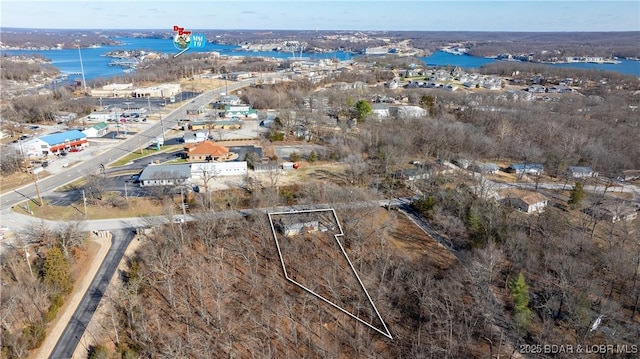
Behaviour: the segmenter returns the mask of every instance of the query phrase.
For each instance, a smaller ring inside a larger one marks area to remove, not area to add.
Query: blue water
[[[123,45],[107,46],[96,48],[84,48],[80,50],[85,73],[86,81],[102,77],[106,78],[123,74],[123,68],[108,65],[113,58],[104,56],[107,52],[117,50],[148,50],[161,53],[174,54],[178,52],[174,46],[172,39],[119,38]],[[11,55],[20,55],[39,54],[52,61],[52,65],[60,69],[61,73],[81,73],[80,60],[80,55],[77,49],[65,49],[63,50],[5,50],[0,53]],[[498,60],[462,55],[455,55],[444,52],[438,51],[428,57],[423,57],[422,60],[429,66],[458,66],[465,69],[476,69],[485,64],[491,63]],[[252,52],[242,50],[237,46],[206,43],[203,48],[192,49],[188,52],[218,52],[222,55],[237,56],[258,56],[279,58],[283,59],[292,57],[292,53],[269,51]],[[640,61],[622,60],[620,64],[591,64],[587,63],[555,64],[550,66],[557,66],[574,68],[604,70],[640,76]],[[313,59],[331,59],[348,60],[354,56],[349,53],[340,51],[318,54],[303,54],[303,56]],[[69,79],[79,79],[81,75],[70,75]]]
[[[494,59],[470,56],[466,55],[455,55],[441,51],[437,51],[428,57],[422,57],[422,60],[429,66],[458,66],[464,69],[479,69],[482,65],[499,61]],[[640,61],[621,59],[619,64],[605,64],[583,63],[553,64],[548,64],[548,66],[552,66],[581,69],[602,70],[634,75],[640,77]]]
[[[51,60],[51,64],[59,69],[64,74],[81,73],[80,56],[82,57],[82,63],[87,81],[98,78],[106,78],[123,74],[124,69],[118,66],[108,66],[115,58],[104,56],[108,52],[116,50],[147,50],[159,53],[175,54],[179,51],[174,47],[172,39],[119,38],[123,45],[107,46],[96,48],[82,48],[79,53],[78,49],[46,50],[3,50],[0,54],[27,56],[31,54],[37,54]],[[206,43],[203,48],[189,49],[188,52],[218,52],[222,55],[235,56],[254,56],[271,57],[283,59],[293,57],[292,53],[269,51],[255,52],[242,50],[237,46]],[[312,59],[329,59],[336,58],[340,60],[346,60],[352,58],[352,54],[345,52],[339,51],[319,54],[303,54],[303,56]],[[69,80],[80,79],[82,75],[70,75]]]

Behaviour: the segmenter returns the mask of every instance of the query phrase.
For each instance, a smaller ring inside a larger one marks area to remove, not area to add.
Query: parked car
[[[181,224],[185,222],[185,221],[184,217],[180,216],[177,216],[173,218],[173,222],[176,223],[177,223]]]

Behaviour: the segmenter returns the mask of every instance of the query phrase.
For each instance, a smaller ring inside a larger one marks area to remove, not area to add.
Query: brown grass
[[[129,207],[126,209],[120,209],[105,205],[100,206],[90,205],[87,206],[87,217],[84,216],[84,210],[82,202],[77,202],[69,206],[57,206],[47,205],[39,207],[30,202],[29,206],[35,217],[53,220],[71,220],[94,219],[103,219],[122,218],[152,216],[163,215],[163,206],[159,204],[156,200],[145,198],[128,198]],[[25,202],[14,206],[14,210],[22,213]]]
[[[397,249],[398,253],[407,257],[412,260],[425,259],[435,267],[441,270],[449,268],[456,260],[455,256],[430,236],[419,228],[410,220],[404,215],[398,212],[396,225],[394,229],[390,231],[389,236],[390,243]]]
[[[12,190],[29,184],[33,184],[33,179],[29,173],[19,172],[6,176],[2,176],[0,183],[0,193],[4,193]],[[38,178],[42,179],[50,175],[48,172],[44,171],[38,174]]]

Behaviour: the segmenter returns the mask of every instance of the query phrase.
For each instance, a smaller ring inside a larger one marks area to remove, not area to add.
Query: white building
[[[237,162],[203,162],[191,163],[191,178],[194,183],[200,182],[206,178],[204,177],[235,176],[247,175],[247,161],[239,161]]]
[[[180,84],[176,83],[169,83],[167,84],[163,84],[156,86],[135,89],[133,92],[133,97],[147,97],[162,98],[175,96],[181,92],[181,88]]]

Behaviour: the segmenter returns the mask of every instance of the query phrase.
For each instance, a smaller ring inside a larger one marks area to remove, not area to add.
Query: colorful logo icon
[[[172,30],[176,33],[173,38],[173,43],[175,48],[180,51],[174,57],[178,56],[186,51],[191,48],[204,48],[206,41],[204,34],[192,34],[192,31],[188,30],[185,30],[185,28],[174,25]]]

